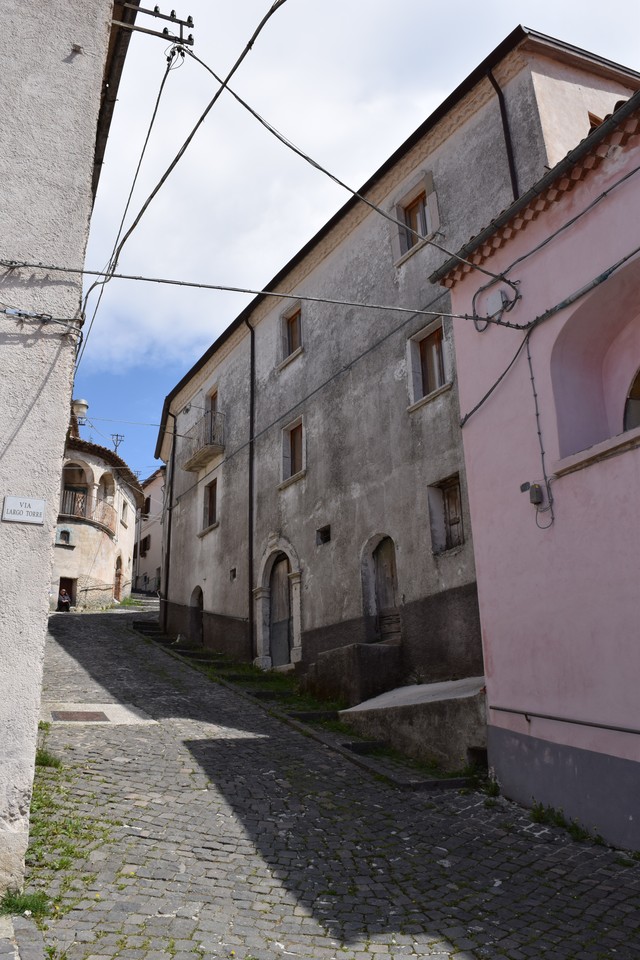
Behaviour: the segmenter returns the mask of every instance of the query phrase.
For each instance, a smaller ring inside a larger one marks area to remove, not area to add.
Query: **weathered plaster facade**
[[[637,500],[640,463],[640,422],[635,405],[640,394],[640,281],[638,164],[640,156],[640,94],[635,95],[536,186],[530,197],[503,215],[464,251],[469,260],[517,282],[521,298],[503,318],[523,327],[522,331],[491,327],[481,334],[470,324],[453,321],[462,412],[472,410],[508,365],[526,336],[526,345],[497,389],[465,424],[463,434],[483,633],[489,715],[489,760],[506,795],[529,805],[533,800],[553,806],[616,845],[640,849],[640,734],[637,681],[640,674],[639,605],[636,575],[640,519]],[[469,311],[480,282],[478,273],[452,261],[446,278],[456,312]],[[542,501],[535,507],[522,483],[538,483]],[[474,301],[480,314],[487,312],[485,294]]]
[[[188,633],[201,604],[204,643],[252,659],[266,667],[293,663],[310,670],[328,650],[383,640],[394,668],[375,670],[381,690],[414,674],[431,681],[482,674],[475,576],[460,430],[456,367],[448,295],[425,280],[444,256],[430,243],[402,244],[402,229],[354,199],[347,204],[265,288],[290,294],[290,300],[258,296],[167,397],[157,452],[173,467],[166,527],[170,543],[170,568],[165,586],[164,614],[171,629]],[[571,148],[562,128],[562,115],[581,111],[581,135],[588,133],[589,117],[583,106],[585,84],[603,72],[597,59],[584,54],[579,71],[563,46],[516,30],[361,189],[371,200],[397,217],[422,190],[430,199],[429,226],[435,242],[453,250],[513,200],[505,132],[496,93],[486,74],[491,68],[506,100],[511,148],[519,180],[528,185],[541,176],[553,150]],[[571,60],[558,117],[545,138],[533,73],[543,74],[551,58],[553,66]],[[434,388],[421,390],[420,343],[442,331],[440,376]],[[201,460],[194,452],[194,439],[213,404],[224,434],[208,440],[209,450]],[[450,480],[460,484],[455,539],[442,516]],[[305,297],[414,309],[404,313],[309,301]],[[288,618],[288,649],[283,660],[276,635],[282,602]],[[624,85],[638,82],[620,70],[607,95],[611,108]],[[213,482],[217,499],[214,523],[205,519]],[[300,309],[299,328],[287,347],[288,322]]]
[[[50,609],[56,609],[60,587],[64,586],[72,600],[72,607],[78,609],[102,607],[123,599],[130,594],[132,587],[136,516],[144,501],[140,485],[123,460],[109,449],[72,437],[66,443],[58,521],[56,530],[50,596]]]
[[[162,466],[141,483],[144,496],[143,508],[137,513],[134,559],[134,576],[133,589],[155,595],[160,591],[162,583],[162,528],[166,469]]]
[[[3,92],[0,163],[2,190],[0,201],[2,306],[63,320],[64,324],[0,313],[0,335],[3,353],[3,375],[0,379],[0,402],[3,412],[0,460],[0,496],[31,497],[45,502],[44,524],[0,522],[0,577],[2,581],[2,615],[0,619],[0,670],[3,680],[0,720],[0,891],[22,883],[40,694],[41,671],[63,451],[68,424],[82,280],[35,267],[7,266],[8,261],[78,266],[83,262],[93,199],[92,180],[104,72],[111,31],[112,0],[61,0],[54,8],[8,0],[3,5],[3,27],[0,46]]]

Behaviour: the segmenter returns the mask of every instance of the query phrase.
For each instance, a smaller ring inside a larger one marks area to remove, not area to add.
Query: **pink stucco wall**
[[[530,345],[547,471],[553,482],[555,524],[545,531],[536,527],[536,511],[519,485],[543,480],[532,385],[525,349],[498,389],[464,427],[463,436],[477,572],[489,704],[600,724],[640,729],[638,705],[640,598],[637,557],[640,540],[640,445],[640,429],[622,436],[626,392],[640,366],[640,259],[637,253],[605,282],[533,330]],[[578,290],[640,244],[640,173],[621,184],[570,228],[514,268],[509,277],[518,281],[522,299],[506,318],[523,325]],[[612,147],[605,161],[483,264],[498,274],[573,217],[640,162],[639,137],[634,137],[625,148]],[[455,320],[454,330],[461,413],[463,417],[481,398],[511,360],[524,334],[495,326],[480,334],[469,321]],[[490,711],[489,724],[541,739],[632,760],[640,760],[640,736],[597,728]],[[487,279],[474,270],[452,288],[453,313],[471,313],[471,297]],[[548,512],[538,515],[541,526],[549,522]]]

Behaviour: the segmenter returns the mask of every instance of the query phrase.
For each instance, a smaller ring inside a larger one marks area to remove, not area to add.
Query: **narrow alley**
[[[566,831],[533,823],[529,811],[477,792],[407,793],[377,780],[347,760],[270,715],[265,707],[221,686],[133,631],[133,613],[52,616],[45,663],[42,717],[52,722],[45,746],[63,762],[59,813],[98,823],[94,838],[85,840],[81,858],[28,870],[26,891],[42,888],[59,900],[59,915],[48,919],[43,938],[47,956],[69,960],[186,960],[190,958],[365,960],[412,957],[466,960],[544,958],[548,960],[636,960],[640,955],[640,863],[606,846],[572,840]]]

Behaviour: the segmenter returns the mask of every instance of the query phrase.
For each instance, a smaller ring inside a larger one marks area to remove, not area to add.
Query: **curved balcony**
[[[116,512],[114,506],[106,500],[97,499],[92,501],[88,493],[76,490],[64,489],[62,496],[59,514],[60,519],[86,521],[97,525],[105,529],[111,534],[115,534],[116,528]]]

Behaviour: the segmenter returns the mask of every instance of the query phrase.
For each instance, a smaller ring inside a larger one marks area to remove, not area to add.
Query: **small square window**
[[[331,529],[330,525],[326,525],[316,530],[316,545],[321,545],[330,542],[331,538]]]
[[[464,537],[462,513],[462,503],[459,476],[455,475],[443,481],[440,484],[428,487],[428,499],[433,553],[437,554],[464,544]]]
[[[305,467],[304,428],[301,418],[283,430],[282,439],[282,480],[285,481],[303,472]]]
[[[203,528],[209,527],[217,522],[217,479],[215,479],[205,486]]]

